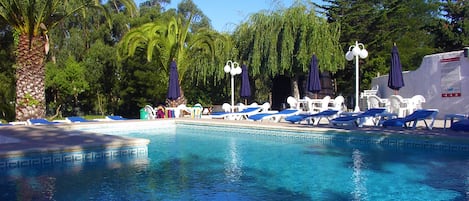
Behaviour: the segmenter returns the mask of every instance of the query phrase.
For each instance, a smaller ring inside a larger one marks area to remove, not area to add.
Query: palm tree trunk
[[[180,97],[175,100],[166,99],[166,105],[169,107],[174,107],[174,108],[182,104],[187,104],[187,101],[184,95],[184,91],[182,89],[180,85]]]
[[[17,53],[16,84],[16,106],[15,110],[16,114],[16,120],[20,121],[24,121],[31,118],[44,118],[46,113],[45,108],[46,103],[45,100],[45,67],[44,63],[45,55],[45,49],[46,39],[42,36],[36,36],[31,38],[27,35],[20,35]]]

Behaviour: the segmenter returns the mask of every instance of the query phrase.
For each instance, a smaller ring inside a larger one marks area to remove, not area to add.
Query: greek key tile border
[[[53,153],[49,154],[45,153],[37,154],[25,157],[18,157],[4,158],[0,159],[0,169],[21,168],[27,167],[42,166],[48,166],[56,164],[65,163],[75,164],[78,163],[93,162],[99,160],[109,160],[116,159],[124,157],[133,157],[137,158],[144,157],[148,157],[148,150],[147,146],[140,146],[138,147],[125,147],[112,149],[94,150],[87,150],[80,152],[69,152]]]
[[[425,139],[417,137],[405,137],[401,135],[397,135],[393,136],[389,135],[384,135],[377,133],[337,132],[338,133],[318,131],[316,132],[310,131],[288,130],[274,128],[270,129],[264,128],[243,128],[239,126],[222,125],[210,125],[210,126],[199,124],[178,124],[178,127],[185,128],[183,127],[189,128],[218,131],[220,135],[223,135],[230,131],[229,133],[271,136],[286,138],[310,140],[314,142],[325,144],[331,144],[339,142],[347,144],[360,145],[376,145],[381,147],[398,148],[429,149],[444,151],[456,151],[469,152],[469,141],[464,142],[452,140],[447,140],[442,138],[434,139]]]

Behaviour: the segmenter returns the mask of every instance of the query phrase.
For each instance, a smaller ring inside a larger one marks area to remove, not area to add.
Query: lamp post
[[[234,62],[230,60],[228,60],[224,68],[224,71],[231,74],[231,112],[235,111],[234,110],[234,76],[240,74],[241,74],[242,70],[237,62]]]
[[[368,53],[363,44],[356,41],[355,45],[350,46],[348,51],[345,55],[347,61],[352,61],[355,56],[355,63],[356,67],[355,72],[355,79],[356,77],[355,83],[356,87],[355,92],[355,107],[354,111],[356,112],[360,111],[359,104],[359,57],[363,59],[367,57]]]

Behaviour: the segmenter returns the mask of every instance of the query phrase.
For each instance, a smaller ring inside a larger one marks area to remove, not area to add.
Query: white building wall
[[[425,96],[426,102],[423,106],[425,108],[439,109],[439,113],[438,118],[443,118],[445,114],[458,113],[462,113],[469,114],[469,58],[465,57],[463,51],[450,52],[424,56],[420,67],[414,71],[406,71],[403,73],[405,86],[399,90],[398,94],[405,98],[409,98],[418,94]],[[442,94],[447,94],[448,90],[443,89],[445,84],[442,85],[442,76],[443,74],[443,80],[448,80],[444,73],[442,74],[442,65],[448,63],[448,59],[460,63],[451,63],[451,65],[460,65],[460,80],[455,79],[450,81],[458,87],[460,82],[460,97],[443,97]],[[379,85],[378,95],[383,98],[387,98],[395,93],[393,90],[387,87],[388,79],[388,75],[385,75],[372,79],[372,86]],[[459,59],[459,61],[455,61],[453,60]]]

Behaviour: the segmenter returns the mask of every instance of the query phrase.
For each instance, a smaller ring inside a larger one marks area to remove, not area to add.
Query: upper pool
[[[42,167],[36,167],[0,172],[0,200],[469,200],[469,152],[463,148],[456,150],[451,147],[453,142],[425,142],[420,144],[411,138],[403,139],[385,139],[379,135],[344,133],[336,133],[332,131],[319,132],[272,129],[257,129],[226,125],[209,126],[201,124],[169,123],[164,126],[154,127],[138,127],[138,129],[124,129],[113,126],[96,128],[84,127],[79,129],[93,130],[103,133],[151,139],[148,149],[148,158],[127,160],[121,158],[118,164],[104,161],[82,164],[78,166],[65,164]]]

